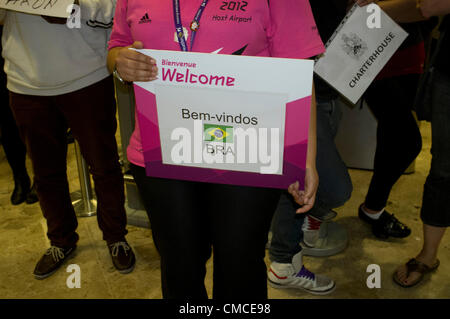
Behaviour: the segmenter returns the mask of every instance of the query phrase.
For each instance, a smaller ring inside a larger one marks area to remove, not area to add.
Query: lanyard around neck
[[[181,17],[180,6],[180,0],[173,0],[173,11],[176,33],[177,37],[180,47],[182,51],[189,51],[184,35]],[[203,0],[193,20],[190,25],[191,32],[190,49],[192,51],[196,33],[199,28],[199,23],[203,12],[209,0]]]

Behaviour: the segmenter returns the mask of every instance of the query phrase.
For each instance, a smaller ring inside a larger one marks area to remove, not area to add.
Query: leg
[[[414,75],[401,76],[377,81],[372,84],[366,95],[368,103],[378,121],[377,136],[377,143],[374,164],[374,172],[366,198],[365,202],[365,206],[368,210],[377,212],[382,210],[386,205],[392,187],[421,151],[421,135],[415,119],[412,114],[411,109],[413,102],[414,92],[416,91],[419,75]]]
[[[319,176],[319,186],[315,205],[308,214],[321,219],[330,212],[330,209],[341,206],[350,198],[352,190],[352,184],[347,169],[340,156],[335,145],[334,140],[339,124],[341,116],[340,103],[336,100],[322,100],[318,99],[317,108],[317,168]],[[290,263],[293,256],[301,250],[299,243],[303,237],[303,233],[301,229],[306,215],[294,213],[298,206],[292,199],[288,193],[282,195],[272,222],[272,239],[270,249],[271,260],[281,263]]]
[[[319,185],[317,195],[317,202],[315,206],[309,214],[321,219],[330,209],[342,206],[350,197],[353,189],[352,184],[347,168],[340,155],[337,149],[334,141],[342,115],[340,99],[332,100],[322,100],[318,99],[317,104],[317,158],[316,163],[319,176]]]
[[[421,212],[421,218],[423,222],[423,228],[424,240],[422,248],[416,259],[429,267],[437,264],[437,256],[439,245],[447,227],[450,226],[450,210],[448,207],[448,195],[450,191],[450,146],[448,142],[450,139],[450,88],[450,77],[442,74],[438,73],[433,88],[433,95],[432,116],[431,120],[432,128],[432,146],[431,150],[432,156],[431,168],[424,187],[423,200]],[[401,266],[397,271],[398,278],[406,285],[416,282],[421,275],[420,273],[416,272],[407,273],[406,266]]]
[[[155,178],[146,176],[145,169],[139,166],[131,165],[132,172],[151,222],[153,238],[161,258],[161,276],[163,299],[208,299],[204,283],[206,272],[205,265],[211,254],[210,229],[206,214],[204,214],[205,206],[201,201],[205,192],[204,185],[199,183]]]
[[[113,80],[109,77],[104,80],[83,89],[57,97],[58,107],[66,118],[75,138],[79,143],[82,154],[89,166],[94,181],[97,198],[97,215],[99,226],[103,233],[103,238],[109,244],[124,240],[126,233],[126,214],[124,206],[125,201],[123,176],[121,170],[115,137],[117,127],[115,114],[116,110],[114,96]]]
[[[25,163],[26,157],[26,149],[20,137],[19,132],[15,120],[9,107],[9,98],[7,96],[5,104],[5,99],[1,102],[0,111],[0,126],[2,133],[1,140],[7,160],[12,170],[14,179],[14,190],[11,196],[11,203],[14,205],[18,205],[25,201],[30,190],[30,186],[31,184],[29,176],[27,172]]]
[[[301,251],[302,247],[298,244],[302,241],[303,234],[301,229],[305,218],[305,214],[296,214],[297,205],[290,194],[286,192],[282,192],[271,223],[272,237],[270,244],[269,253],[271,261],[282,263],[291,263],[293,256]]]
[[[424,241],[423,246],[421,251],[417,257],[417,259],[427,264],[432,265],[436,261],[437,257],[438,249],[442,238],[446,231],[446,227],[437,227],[424,224],[423,227]]]
[[[3,71],[3,59],[0,59],[0,67],[2,68],[0,71],[0,118],[1,140],[7,160],[12,170],[14,179],[15,187],[11,197],[11,204],[16,205],[21,203],[25,200],[30,188],[30,179],[26,169],[26,149],[21,138],[14,118],[9,105],[9,93],[6,87],[6,75]]]
[[[390,193],[393,186],[408,167],[420,153],[422,145],[420,131],[411,110],[414,96],[417,86],[419,75],[414,74],[379,80],[374,82],[367,91],[366,96],[368,103],[378,121],[377,136],[377,143],[374,164],[374,171],[365,201],[359,208],[358,214],[361,219],[372,226],[372,232],[376,237],[385,239],[390,236],[400,238],[408,237],[412,231],[392,215],[384,210]]]
[[[434,265],[439,265],[437,255],[438,250],[441,240],[445,233],[447,227],[437,227],[424,224],[423,227],[423,232],[424,240],[422,249],[415,259],[430,268],[437,267]],[[410,286],[417,282],[424,274],[417,271],[413,271],[409,272],[406,265],[402,265],[397,269],[396,274],[398,279],[406,286]]]
[[[49,97],[29,96],[10,92],[10,104],[17,122],[20,133],[25,144],[33,165],[36,188],[43,214],[47,221],[48,235],[52,245],[60,247],[73,247],[76,243],[79,236],[75,233],[78,223],[71,202],[66,172],[66,161],[67,147],[65,134],[67,127],[63,115],[59,113],[53,102],[53,98]]]
[[[213,299],[241,299],[251,297],[257,299],[267,299],[267,285],[266,266],[264,260],[266,242],[272,216],[278,202],[280,191],[276,189],[271,189],[228,185],[207,184],[209,204],[204,209],[209,215],[212,220],[212,227],[211,232],[214,251],[214,276]]]
[[[2,133],[1,138],[7,160],[13,172],[14,178],[28,177],[25,164],[26,154],[26,149],[19,134],[15,120],[9,106],[9,98],[7,90],[5,99],[2,95],[0,110],[0,125]]]

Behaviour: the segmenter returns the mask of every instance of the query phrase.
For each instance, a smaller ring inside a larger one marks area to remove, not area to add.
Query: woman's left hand
[[[301,213],[305,213],[311,209],[314,205],[319,182],[319,179],[317,171],[315,168],[306,168],[305,183],[305,189],[302,191],[299,190],[299,182],[294,183],[289,186],[288,191],[293,197],[296,203],[303,206],[297,209],[296,213],[300,214]]]

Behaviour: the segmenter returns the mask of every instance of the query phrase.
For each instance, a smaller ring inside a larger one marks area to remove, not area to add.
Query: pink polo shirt
[[[209,0],[201,18],[199,30],[196,35],[193,51],[190,47],[190,24],[203,0],[180,0],[180,8],[183,26],[188,34],[187,43],[190,50],[194,52],[199,52],[256,56],[293,58],[306,59],[324,52],[324,47],[317,29],[308,0],[259,0],[235,1]],[[109,49],[131,45],[135,41],[141,41],[146,49],[173,50],[179,51],[180,48],[175,36],[175,30],[172,0],[118,0],[117,2],[113,28],[109,43]],[[127,151],[128,158],[131,163],[141,166],[145,166],[138,122],[137,120]]]

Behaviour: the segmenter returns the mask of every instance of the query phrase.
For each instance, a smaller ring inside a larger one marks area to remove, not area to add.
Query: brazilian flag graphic
[[[233,127],[231,126],[227,126],[211,124],[204,124],[204,140],[210,142],[215,142],[232,143],[233,141]]]

